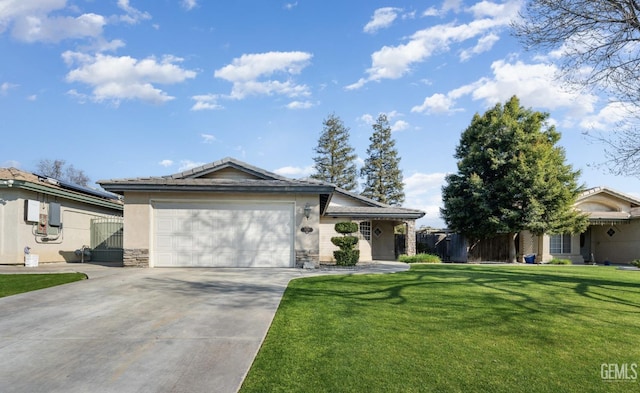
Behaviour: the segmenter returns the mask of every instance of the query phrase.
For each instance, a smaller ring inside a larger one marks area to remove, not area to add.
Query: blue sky
[[[113,0],[0,0],[0,111],[3,141],[0,145],[0,165],[35,171],[38,160],[62,158],[95,180],[114,178],[167,175],[230,156],[295,179],[311,174],[314,150],[325,118],[333,112],[350,128],[351,140],[361,163],[365,158],[374,119],[383,112],[391,119],[404,177],[407,206],[428,212],[418,225],[444,226],[438,212],[444,176],[457,170],[453,151],[473,115],[517,94],[524,106],[551,113],[551,120],[563,136],[560,144],[566,149],[567,161],[582,172],[581,181],[588,187],[605,186],[640,197],[640,183],[637,178],[613,176],[593,165],[605,162],[604,147],[583,136],[584,131],[608,132],[624,113],[604,97],[565,90],[555,76],[557,53],[527,53],[512,36],[509,25],[522,6],[522,1],[367,1],[299,0],[295,1]]]

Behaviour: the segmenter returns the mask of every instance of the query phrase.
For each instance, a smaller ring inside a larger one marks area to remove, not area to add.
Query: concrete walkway
[[[33,268],[0,266],[0,273],[47,273],[77,271],[88,274],[88,280],[0,299],[0,392],[219,392],[237,392],[265,337],[286,286],[291,279],[323,274],[386,273],[407,270],[409,265],[391,262],[381,262],[361,265],[355,270],[327,269],[141,269],[112,267],[89,264],[68,264],[42,265]]]

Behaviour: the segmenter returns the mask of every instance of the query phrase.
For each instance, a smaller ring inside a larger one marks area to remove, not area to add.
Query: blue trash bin
[[[534,264],[535,262],[535,254],[529,254],[524,256],[525,263],[530,264]]]

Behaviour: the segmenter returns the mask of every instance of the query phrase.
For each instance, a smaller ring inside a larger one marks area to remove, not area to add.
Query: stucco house
[[[536,262],[547,262],[554,258],[570,259],[574,263],[617,263],[624,264],[640,257],[640,199],[616,191],[605,187],[596,187],[584,191],[578,198],[574,206],[578,210],[589,216],[589,226],[585,232],[581,234],[547,235],[539,237],[527,232],[521,233],[519,245],[522,255],[536,254]]]
[[[25,264],[25,253],[37,259],[38,263],[57,262],[73,262],[82,260],[84,255],[77,255],[76,250],[91,245],[92,225],[98,220],[122,217],[123,205],[117,195],[74,185],[14,168],[0,168],[0,264]]]
[[[337,235],[332,228],[337,221],[359,222],[361,261],[381,259],[394,259],[394,225],[406,224],[409,253],[415,252],[415,220],[425,215],[419,210],[388,206],[340,189],[333,185],[313,180],[297,180],[284,177],[232,158],[226,158],[180,173],[159,177],[103,180],[98,182],[104,189],[124,196],[124,265],[150,267],[292,267],[296,266],[317,267],[320,261],[332,261],[334,247],[329,238]]]

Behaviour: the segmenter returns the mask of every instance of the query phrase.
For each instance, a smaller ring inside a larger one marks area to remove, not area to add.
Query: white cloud
[[[26,97],[28,98],[25,98],[29,101],[36,101],[38,97],[36,94],[33,94]]]
[[[214,135],[208,134],[204,134],[204,132],[201,136],[203,140],[202,142],[206,144],[210,144],[216,141],[216,137]]]
[[[462,9],[462,0],[445,0],[440,8],[434,7],[433,6],[429,8],[422,13],[422,16],[428,17],[431,16],[442,16],[446,15],[449,11],[458,12]]]
[[[423,219],[419,220],[419,225],[427,225],[435,227],[444,227],[439,211],[442,206],[442,200],[441,193],[442,187],[445,183],[445,173],[415,173],[404,179],[405,205],[425,211],[426,215]]]
[[[401,131],[409,128],[410,127],[409,123],[403,120],[398,120],[394,122],[392,120],[397,117],[401,117],[405,115],[395,110],[385,113],[390,124],[391,132]],[[375,124],[379,115],[375,116],[367,113],[360,116],[357,120],[367,125],[371,125]]]
[[[296,84],[290,77],[298,74],[307,66],[312,57],[310,53],[294,51],[295,52],[271,52],[255,54],[246,54],[233,60],[231,64],[225,66],[215,71],[213,76],[232,82],[233,86],[229,98],[240,99],[253,95],[269,95],[276,94],[290,97],[305,96],[310,95],[309,88],[305,85]],[[286,77],[285,81],[270,79],[275,74],[282,74]]]
[[[7,95],[10,90],[18,87],[20,85],[10,83],[8,82],[3,82],[0,86],[0,95]]]
[[[619,102],[612,102],[593,115],[585,116],[580,122],[579,126],[587,130],[608,131],[620,128],[623,121],[629,118],[631,114],[637,113],[640,108],[631,106],[627,104]]]
[[[161,161],[158,164],[164,167],[168,167],[172,166],[174,162],[172,160],[166,159]]]
[[[217,103],[219,96],[214,94],[209,94],[205,95],[198,95],[190,97],[197,102],[192,106],[191,111],[207,110],[214,110],[223,109],[223,107]]]
[[[106,19],[100,15],[92,13],[88,13],[76,17],[66,16],[52,17],[44,15],[29,15],[16,19],[13,25],[12,34],[16,39],[27,42],[49,42],[56,43],[65,39],[93,37],[94,38],[102,35],[103,28],[107,23]]]
[[[70,71],[65,78],[69,82],[78,82],[86,84],[92,87],[91,99],[96,102],[111,101],[117,104],[122,100],[137,99],[147,102],[159,104],[174,99],[165,92],[155,87],[154,84],[172,84],[179,83],[196,76],[196,72],[182,68],[177,64],[183,60],[173,56],[166,56],[159,60],[152,57],[139,60],[128,56],[119,57],[100,54],[94,56],[78,52],[67,51],[63,53],[62,57],[69,66],[78,64],[78,67]]]
[[[409,123],[403,120],[398,120],[391,125],[391,130],[392,132],[396,132],[404,130],[409,128]]]
[[[189,11],[193,9],[198,5],[197,0],[182,0],[181,3],[182,7]]]
[[[12,167],[15,168],[19,168],[21,167],[21,163],[15,160],[8,160],[3,162],[2,162],[0,166],[4,168],[8,168]]]
[[[512,63],[502,60],[494,62],[491,67],[494,75],[492,79],[482,79],[472,84],[472,97],[476,100],[483,100],[489,105],[493,105],[498,102],[504,102],[512,96],[517,95],[523,105],[541,108],[555,109],[562,108],[567,109],[571,117],[580,117],[594,111],[594,105],[598,99],[595,95],[574,92],[565,89],[557,78],[557,69],[554,65],[542,64],[529,64],[519,61]]]
[[[314,166],[311,165],[306,167],[299,167],[287,166],[274,170],[273,172],[279,175],[292,178],[296,178],[307,177],[315,172]]]
[[[307,101],[293,101],[288,104],[285,106],[289,109],[308,109],[314,106],[313,102]]]
[[[423,113],[432,114],[437,114],[450,113],[460,110],[454,108],[455,103],[453,99],[445,94],[437,93],[425,98],[423,104],[418,106],[414,106],[411,110],[411,112]]]
[[[284,3],[286,4],[282,7],[287,10],[291,10],[299,5],[298,4],[297,0],[296,2],[290,3]]]
[[[460,61],[467,61],[475,55],[485,52],[489,51],[493,46],[500,38],[499,36],[493,33],[490,33],[478,39],[478,40],[476,45],[472,48],[463,50],[460,54]]]
[[[149,13],[140,11],[129,4],[129,0],[117,0],[118,7],[125,11],[127,15],[122,15],[118,16],[118,20],[131,24],[136,24],[143,20],[151,19],[151,15]]]
[[[204,162],[195,162],[191,160],[181,160],[180,162],[180,166],[177,170],[181,172],[201,166],[205,164]]]
[[[414,106],[411,111],[431,114],[438,113],[452,113],[459,110],[455,108],[456,100],[464,96],[469,96],[474,100],[483,100],[488,107],[500,102],[504,102],[514,95],[518,96],[522,104],[527,107],[545,108],[549,110],[562,109],[567,111],[567,115],[572,118],[580,118],[594,111],[595,104],[599,99],[594,95],[574,92],[564,89],[557,77],[557,68],[553,65],[537,63],[529,64],[519,61],[510,63],[504,60],[494,61],[491,67],[494,75],[490,78],[486,77],[452,90],[446,94],[438,93],[426,98],[422,105]]]
[[[381,29],[389,27],[394,21],[398,17],[398,13],[403,10],[399,8],[389,7],[385,7],[374,10],[374,14],[369,22],[364,26],[363,31],[367,33],[374,33]]]
[[[67,0],[1,0],[0,5],[0,33],[10,29],[13,37],[20,41],[29,42],[43,42],[56,43],[68,39],[79,39],[88,38],[105,41],[102,36],[104,27],[110,23],[123,22],[133,24],[151,18],[150,14],[138,10],[130,5],[128,0],[118,0],[117,5],[120,9],[124,10],[126,14],[107,17],[93,13],[79,14],[77,6],[67,5]]]
[[[398,79],[410,72],[415,64],[423,62],[436,53],[449,51],[451,44],[463,42],[476,37],[486,35],[491,31],[507,27],[512,18],[516,16],[521,5],[520,0],[512,0],[503,4],[497,5],[484,1],[466,10],[478,18],[466,24],[458,24],[452,23],[437,25],[418,31],[409,37],[406,43],[395,46],[385,46],[371,55],[372,63],[370,68],[366,70],[367,76],[346,87],[347,90],[357,89],[372,81],[379,81],[383,79]]]
[[[52,11],[62,9],[66,6],[66,0],[34,0],[30,1],[20,0],[3,0],[0,4],[0,32],[5,31],[12,22],[26,17],[35,15],[44,16]]]
[[[376,120],[374,116],[370,114],[362,114],[364,115],[360,116],[359,120],[368,125],[372,125],[374,124]]]

